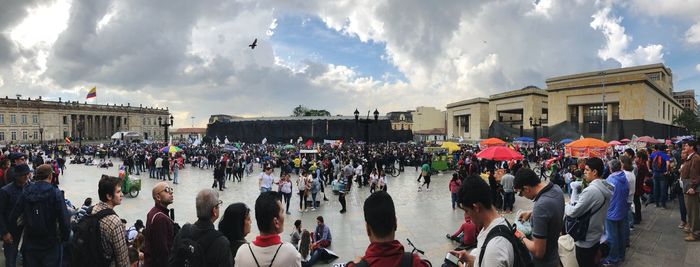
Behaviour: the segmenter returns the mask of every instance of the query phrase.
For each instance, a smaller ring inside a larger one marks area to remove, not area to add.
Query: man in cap
[[[10,267],[16,266],[16,263],[18,251],[18,245],[23,228],[22,226],[16,227],[17,228],[10,227],[11,224],[9,220],[10,213],[28,183],[32,173],[27,164],[21,164],[15,170],[15,174],[17,177],[13,182],[6,185],[0,189],[0,236],[2,237],[5,260],[5,266]]]
[[[8,184],[12,183],[16,177],[15,170],[16,166],[24,164],[26,165],[26,160],[27,158],[25,154],[17,152],[13,152],[9,154],[9,157],[11,165],[6,174]]]

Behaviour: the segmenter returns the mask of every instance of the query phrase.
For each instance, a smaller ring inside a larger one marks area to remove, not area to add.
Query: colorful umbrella
[[[176,153],[182,150],[180,147],[171,145],[168,145],[168,146],[161,148],[160,151],[164,153],[170,153],[168,154]]]
[[[461,147],[457,144],[453,142],[443,142],[443,145],[442,143],[441,148],[445,148],[451,153],[455,151],[457,151],[461,149]]]
[[[621,140],[619,141],[625,143],[631,142],[631,140],[626,138]]]
[[[537,142],[542,143],[546,143],[550,142],[550,139],[545,137],[544,137],[537,139]]]
[[[476,158],[482,158],[491,160],[495,160],[499,161],[517,159],[515,160],[520,160],[524,158],[523,155],[510,148],[503,146],[493,146],[481,151],[481,152],[477,153]]]
[[[614,146],[621,145],[622,143],[618,141],[614,140],[613,140],[609,142],[608,143],[608,144]]]
[[[534,142],[534,139],[530,137],[518,137],[513,139],[516,141],[525,142]]]
[[[293,145],[288,144],[288,145],[283,146],[282,149],[293,149],[296,147]]]
[[[568,139],[567,137],[567,139],[563,139],[558,143],[563,144],[568,144],[574,141],[572,139]]]
[[[488,138],[490,139],[486,139],[480,142],[480,145],[485,146],[503,146],[507,143],[506,142],[500,139],[496,138]]]

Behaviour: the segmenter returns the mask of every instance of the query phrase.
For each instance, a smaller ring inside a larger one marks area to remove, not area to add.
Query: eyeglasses
[[[171,194],[175,193],[174,192],[174,189],[171,187],[165,187],[164,189],[157,193],[165,192]]]
[[[218,202],[216,206],[217,207],[219,207],[222,203],[223,205],[223,201],[222,200],[218,200]]]

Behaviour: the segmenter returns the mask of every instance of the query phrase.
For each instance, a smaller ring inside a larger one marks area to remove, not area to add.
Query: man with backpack
[[[154,187],[152,191],[152,196],[155,202],[155,206],[148,212],[146,220],[146,228],[144,231],[145,240],[143,253],[144,251],[145,262],[144,266],[148,267],[153,266],[166,266],[170,255],[170,251],[172,247],[174,235],[174,223],[168,215],[169,211],[167,207],[173,203],[173,188],[169,186],[166,182],[159,182]]]
[[[21,234],[23,230],[23,226],[14,229],[10,227],[11,224],[9,220],[10,214],[21,195],[23,191],[30,182],[29,181],[32,173],[27,164],[17,165],[15,172],[16,177],[13,182],[4,186],[0,190],[0,236],[2,237],[5,260],[5,267],[16,267],[19,240],[21,239]]]
[[[670,167],[670,158],[662,149],[661,145],[658,144],[654,146],[654,152],[650,156],[650,166],[652,171],[653,177],[653,198],[657,208],[661,207],[661,208],[665,209],[668,190],[668,185],[666,175],[668,175]]]
[[[61,264],[62,252],[61,248],[62,242],[67,241],[70,233],[68,212],[65,204],[65,200],[62,192],[51,184],[53,169],[49,164],[42,164],[36,168],[36,182],[27,186],[10,215],[9,220],[12,229],[17,229],[17,219],[23,215],[24,232],[22,248],[23,266],[27,267],[40,266],[57,266]]]
[[[201,266],[216,267],[214,266],[228,267],[233,265],[232,257],[229,240],[220,232],[215,229],[213,223],[219,218],[221,205],[223,202],[219,200],[218,192],[212,189],[201,189],[196,196],[196,211],[198,219],[194,224],[185,224],[175,237],[169,260],[169,266]]]
[[[531,266],[531,259],[528,250],[520,240],[515,235],[514,229],[512,229],[506,219],[500,216],[493,205],[489,185],[482,179],[478,176],[473,175],[466,178],[462,184],[458,193],[458,197],[459,207],[471,217],[478,229],[482,229],[477,237],[477,247],[470,252],[466,251],[449,251],[462,262],[470,266],[498,267],[513,266]]]
[[[349,262],[346,267],[391,266],[412,266],[417,267],[426,266],[430,266],[429,262],[422,260],[419,255],[405,251],[403,246],[399,241],[395,239],[395,234],[397,227],[397,221],[393,199],[386,191],[379,191],[370,195],[365,201],[363,207],[367,233],[370,243],[363,257],[357,259],[353,262]]]
[[[532,255],[535,266],[559,267],[558,241],[562,227],[562,219],[564,216],[564,198],[563,193],[560,187],[556,186],[551,182],[545,185],[533,170],[529,169],[522,169],[517,172],[513,182],[514,186],[514,190],[519,192],[519,195],[534,201],[533,210],[521,213],[520,218],[521,221],[530,221],[532,228],[532,240],[525,238],[521,239]]]
[[[235,260],[236,266],[274,266],[301,266],[301,255],[292,244],[282,242],[279,234],[283,233],[285,214],[281,199],[281,195],[278,192],[271,191],[261,193],[258,197],[255,204],[255,215],[257,224],[260,234],[251,243],[240,246],[236,254]]]
[[[120,205],[123,197],[121,189],[121,180],[117,177],[102,175],[98,185],[98,194],[100,202],[87,210],[87,215],[80,219],[74,229],[73,242],[73,262],[72,266],[113,266],[120,267],[129,265],[128,250],[124,227],[119,216],[113,211],[114,207]]]

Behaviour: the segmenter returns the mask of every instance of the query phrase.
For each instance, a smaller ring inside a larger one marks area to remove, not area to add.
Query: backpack
[[[409,267],[413,266],[413,253],[409,252],[404,252],[401,259],[399,267]],[[359,263],[354,265],[354,266],[361,267],[369,267],[369,265],[367,261],[366,261],[363,257]]]
[[[87,214],[81,218],[73,228],[73,238],[71,242],[73,256],[71,266],[108,266],[112,259],[105,257],[101,241],[100,219],[110,215],[115,215],[114,209],[104,209],[92,215],[92,206],[87,210]]]
[[[169,260],[169,266],[178,267],[189,267],[206,266],[206,252],[216,239],[222,236],[220,232],[212,229],[204,233],[197,237],[193,236],[192,237],[193,225],[188,223],[184,225],[180,231],[182,231],[182,235],[173,246],[172,256]]]
[[[516,228],[514,227],[502,225],[498,225],[491,229],[488,233],[484,243],[481,247],[481,250],[479,256],[479,263],[481,264],[483,261],[483,257],[485,253],[487,245],[491,239],[498,236],[506,238],[512,245],[515,253],[514,258],[514,267],[530,267],[534,266],[532,259],[528,250],[522,242],[516,238],[515,234]],[[505,222],[509,224],[507,220]]]
[[[51,225],[55,226],[55,222],[48,221],[54,217],[51,215],[52,211],[51,205],[53,201],[53,197],[47,198],[35,196],[31,196],[26,198],[23,212],[23,216],[25,221],[26,233],[27,236],[40,239],[49,235],[49,231],[48,227]],[[50,194],[54,194],[53,190]]]

